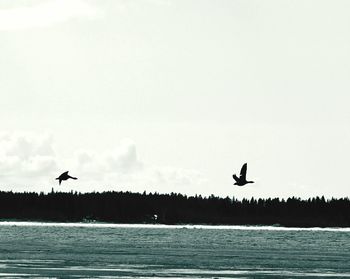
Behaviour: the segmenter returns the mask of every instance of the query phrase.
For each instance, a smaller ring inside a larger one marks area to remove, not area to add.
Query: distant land
[[[168,194],[120,192],[93,192],[89,193],[67,192],[52,192],[47,194],[43,193],[27,192],[22,193],[1,191],[0,196],[0,220],[11,220],[67,222],[98,222],[121,223],[148,223],[171,224],[197,224],[220,225],[270,225],[292,227],[350,227],[350,198],[331,199],[327,200],[323,197],[316,197],[305,200],[294,197],[286,199],[273,198],[263,199],[249,199],[238,200],[233,197],[220,198],[215,196],[203,197],[199,195],[189,196],[174,193]]]

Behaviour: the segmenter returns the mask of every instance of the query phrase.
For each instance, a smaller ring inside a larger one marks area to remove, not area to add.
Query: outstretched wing
[[[239,180],[239,179],[234,173],[232,176],[235,181],[238,182]]]
[[[247,165],[247,163],[245,163],[242,167],[240,173],[240,179],[246,180]]]
[[[68,175],[68,171],[67,171],[65,172],[60,175],[58,175],[60,176],[55,179],[58,179],[62,180],[62,178],[66,177]]]

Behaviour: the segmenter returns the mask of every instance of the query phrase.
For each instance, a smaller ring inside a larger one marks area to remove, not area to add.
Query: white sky
[[[55,0],[18,1],[0,0],[0,125],[0,190],[29,191],[72,190],[87,191],[116,190],[174,192],[193,194],[245,197],[309,197],[319,195],[342,197],[350,195],[350,186],[347,177],[350,160],[350,22],[348,1],[269,1],[117,0],[113,1]],[[248,178],[257,182],[244,187],[233,186],[232,173],[238,173],[244,162],[248,162]],[[67,169],[80,179],[58,185],[54,178]]]

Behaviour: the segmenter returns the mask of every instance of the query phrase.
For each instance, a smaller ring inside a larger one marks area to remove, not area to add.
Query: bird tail
[[[69,177],[72,179],[77,180],[79,178],[75,177]]]

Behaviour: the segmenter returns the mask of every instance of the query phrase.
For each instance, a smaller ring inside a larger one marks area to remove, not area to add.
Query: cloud
[[[32,191],[50,191],[52,187],[58,187],[55,179],[61,172],[69,170],[71,174],[78,177],[77,181],[61,185],[59,189],[66,190],[73,185],[75,190],[84,192],[113,190],[134,191],[180,192],[187,193],[191,186],[195,188],[205,182],[203,175],[198,171],[169,166],[163,166],[151,165],[139,159],[136,145],[131,139],[126,139],[116,144],[114,148],[99,153],[92,150],[81,149],[66,157],[56,152],[53,136],[49,134],[13,133],[2,133],[0,137],[0,143],[2,147],[0,151],[0,184],[3,190],[6,184],[5,190]]]
[[[15,30],[28,29],[38,27],[46,27],[58,23],[67,21],[71,19],[83,17],[88,18],[94,18],[97,14],[97,10],[82,0],[48,0],[46,1],[42,1],[35,5],[31,6],[23,6],[12,8],[0,9],[0,30]]]
[[[203,183],[205,181],[204,177],[201,172],[195,170],[191,170],[179,168],[169,167],[155,167],[153,170],[155,179],[156,177],[155,183],[169,185],[177,187],[175,188],[182,187],[187,187],[191,185],[195,185]]]
[[[53,137],[47,134],[38,136],[36,135],[25,133],[9,133],[0,135],[0,146],[2,147],[0,151],[0,174],[2,182],[18,184],[23,183],[27,184],[30,181],[36,176],[38,183],[41,183],[44,177],[52,175],[57,167],[57,163],[53,146]]]
[[[134,142],[130,140],[126,139],[121,142],[121,143],[107,158],[108,163],[111,170],[118,170],[124,172],[128,172],[142,168],[142,164],[137,158],[136,146]]]
[[[50,156],[54,155],[53,145],[53,140],[52,136],[48,135],[44,135],[36,136],[28,134],[13,134],[11,135],[7,134],[0,139],[3,146],[2,150],[6,155],[11,156],[17,156],[21,159],[27,160],[29,158],[33,156]]]
[[[136,144],[131,139],[124,139],[111,151],[107,151],[97,154],[92,151],[84,150],[77,151],[75,155],[75,168],[81,175],[86,182],[95,185],[99,185],[103,184],[105,188],[94,188],[94,190],[123,190],[140,191],[177,192],[185,192],[191,187],[200,185],[205,182],[204,176],[198,171],[169,166],[163,166],[151,165],[139,159],[138,157]]]

